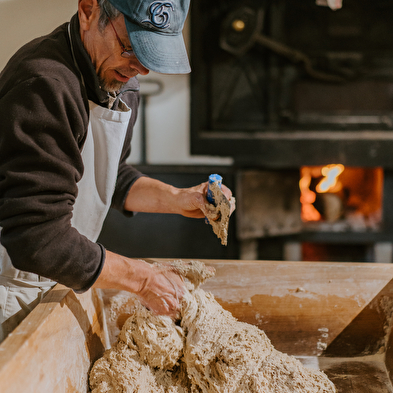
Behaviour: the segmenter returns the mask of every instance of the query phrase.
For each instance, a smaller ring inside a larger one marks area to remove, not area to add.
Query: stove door
[[[239,171],[236,179],[236,194],[237,206],[236,211],[237,233],[238,239],[242,241],[252,239],[270,236],[286,235],[299,233],[302,229],[300,196],[299,181],[299,171],[288,171],[256,170],[252,169]]]

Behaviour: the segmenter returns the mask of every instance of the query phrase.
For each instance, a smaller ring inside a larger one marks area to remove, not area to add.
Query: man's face
[[[128,58],[121,57],[122,49],[116,36],[116,33],[127,50],[131,49],[125,24],[123,14],[112,21],[113,27],[109,22],[104,29],[99,28],[98,20],[100,11],[98,7],[93,7],[88,31],[83,29],[83,25],[81,22],[81,34],[82,40],[95,68],[102,89],[109,92],[118,90],[131,78],[139,74],[144,75],[148,74],[149,70],[142,65],[134,55]]]

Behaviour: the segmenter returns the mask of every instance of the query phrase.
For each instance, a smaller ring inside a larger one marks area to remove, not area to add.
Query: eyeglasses
[[[126,48],[123,44],[120,38],[117,33],[115,28],[106,10],[105,11],[105,12],[112,27],[117,39],[120,46],[122,50],[121,56],[124,58],[128,58],[134,56],[135,56],[134,52],[132,49],[128,50]]]

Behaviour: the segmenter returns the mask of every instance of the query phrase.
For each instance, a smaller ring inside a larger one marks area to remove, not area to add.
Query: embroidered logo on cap
[[[148,23],[155,27],[159,29],[167,29],[170,25],[171,12],[175,10],[172,2],[168,1],[155,1],[150,4],[149,10],[150,14],[150,19],[143,20],[142,23]]]

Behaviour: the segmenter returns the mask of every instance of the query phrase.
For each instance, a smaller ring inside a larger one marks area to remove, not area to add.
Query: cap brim
[[[150,70],[158,73],[171,74],[182,74],[189,73],[191,70],[182,34],[175,35],[163,34],[153,31],[146,30],[131,22],[125,17],[125,21],[131,44],[137,58],[143,66]]]

